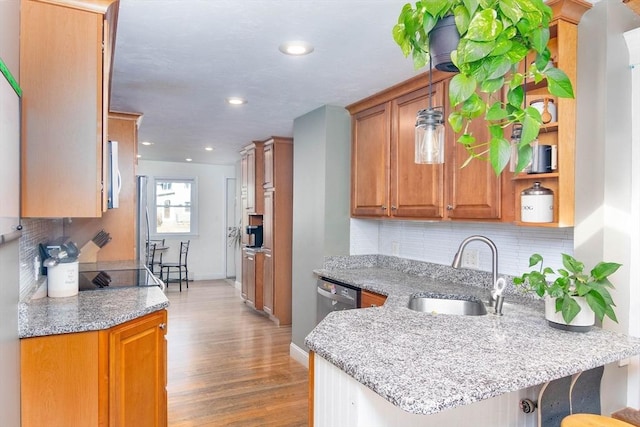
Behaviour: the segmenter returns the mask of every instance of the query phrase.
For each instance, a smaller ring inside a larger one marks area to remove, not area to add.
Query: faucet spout
[[[473,241],[482,241],[490,247],[492,254],[492,280],[491,289],[497,281],[498,267],[498,253],[497,248],[493,241],[484,236],[478,235],[473,235],[464,239],[461,243],[455,255],[452,263],[452,267],[457,269],[461,267],[462,255],[467,244]],[[489,302],[490,306],[494,307],[496,299],[491,291],[490,293]]]

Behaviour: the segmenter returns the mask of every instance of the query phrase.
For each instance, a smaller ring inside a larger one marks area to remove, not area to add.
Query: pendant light
[[[432,107],[432,66],[430,57],[429,64],[429,108],[420,110],[417,115],[415,129],[415,158],[414,160],[416,164],[444,164],[444,111],[443,107]]]

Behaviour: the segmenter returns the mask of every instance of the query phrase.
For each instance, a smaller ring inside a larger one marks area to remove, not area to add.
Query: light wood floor
[[[175,284],[169,287],[167,294],[170,301],[167,339],[168,343],[168,415],[170,427],[213,426],[267,426],[280,427],[308,425],[308,384],[307,369],[288,355],[291,338],[291,327],[276,327],[274,323],[244,305],[237,290],[225,280],[190,282],[188,291],[184,286],[181,294]]]

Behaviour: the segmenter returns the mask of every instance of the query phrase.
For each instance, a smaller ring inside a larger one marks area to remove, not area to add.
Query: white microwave
[[[122,185],[122,181],[118,163],[118,141],[108,141],[108,155],[107,186],[107,207],[111,209],[119,207],[119,195]]]

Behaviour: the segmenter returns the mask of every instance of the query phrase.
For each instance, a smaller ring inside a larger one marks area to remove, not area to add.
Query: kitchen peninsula
[[[133,286],[99,290],[83,291],[72,297],[29,299],[19,305],[19,333],[21,340],[21,376],[22,426],[60,425],[69,426],[112,425],[165,426],[167,421],[166,365],[167,298],[160,286]],[[110,270],[137,268],[139,263],[132,261],[121,263],[107,263]],[[106,266],[100,264],[87,267],[102,269]],[[141,392],[145,397],[140,399]]]
[[[428,292],[450,297],[461,296],[485,299],[488,289],[482,287],[482,272],[456,271],[444,266],[378,255],[367,256],[335,257],[327,261],[324,269],[314,271],[319,276],[335,280],[365,290],[388,296],[384,306],[330,313],[306,338],[306,344],[313,353],[314,414],[316,426],[327,425],[328,407],[347,425],[395,425],[447,426],[462,425],[472,416],[475,426],[516,425],[537,425],[536,415],[525,416],[518,409],[518,401],[524,397],[536,399],[541,384],[623,359],[640,353],[640,339],[597,328],[587,333],[566,332],[550,328],[545,322],[542,302],[522,297],[512,288],[508,289],[503,315],[461,316],[415,312],[407,307],[410,297],[416,293]]]

